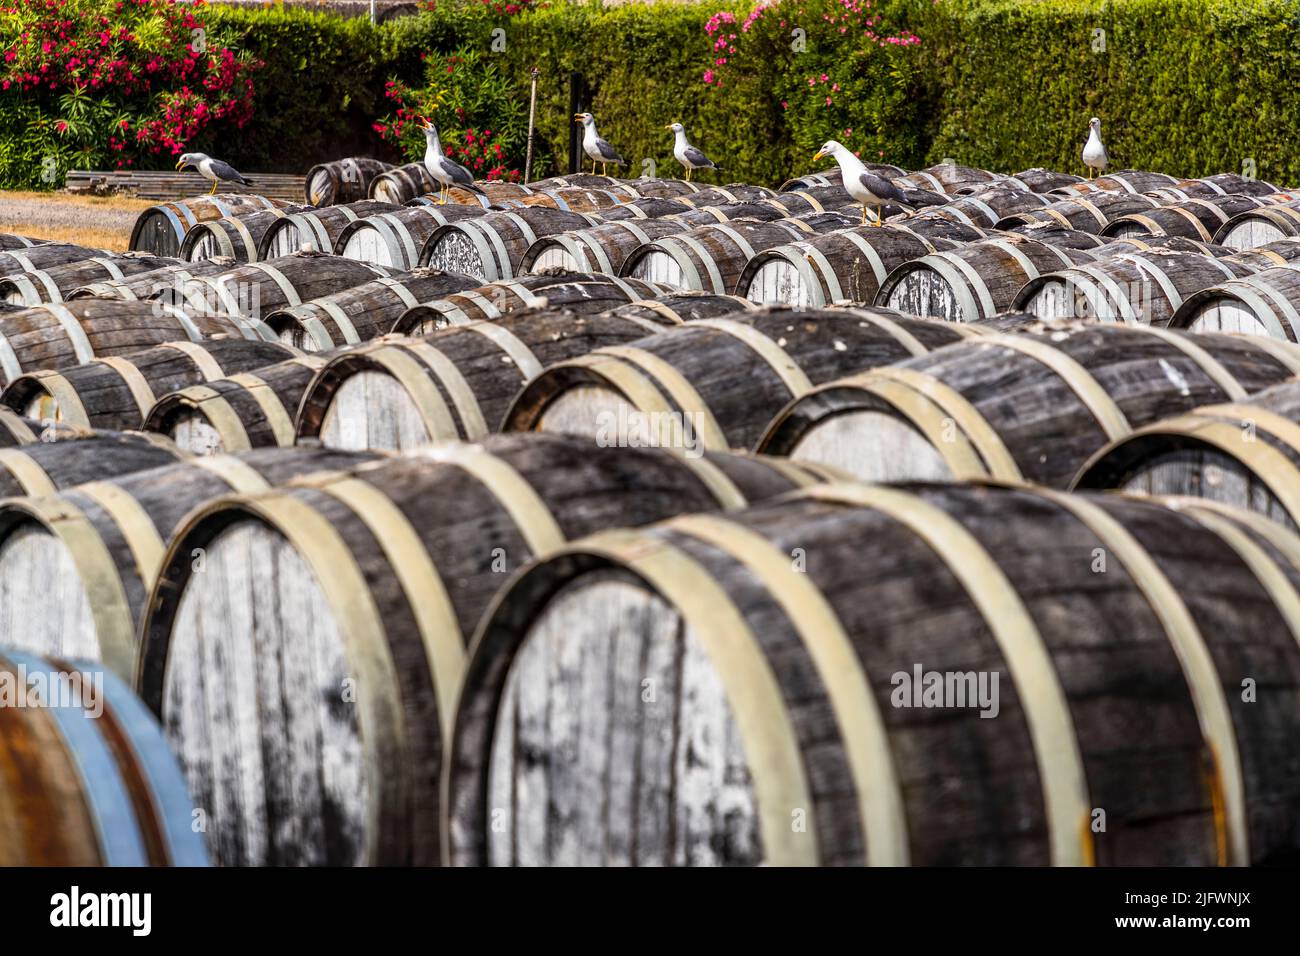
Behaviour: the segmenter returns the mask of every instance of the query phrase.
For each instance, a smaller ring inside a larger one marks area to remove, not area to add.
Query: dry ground
[[[62,241],[115,251],[126,251],[132,227],[140,211],[155,204],[151,201],[125,197],[101,197],[51,193],[0,191],[0,233],[13,233],[30,237]]]

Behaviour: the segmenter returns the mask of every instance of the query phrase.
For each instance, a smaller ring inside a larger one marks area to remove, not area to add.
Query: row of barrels
[[[882,486],[827,481],[834,473],[778,459],[709,452],[695,458],[648,448],[604,448],[578,437],[517,434],[369,462],[322,449],[273,450],[176,463],[0,507],[0,588],[28,563],[90,564],[92,535],[112,545],[98,572],[143,591],[141,567],[153,582],[138,608],[137,692],[158,718],[206,827],[207,850],[221,864],[891,864],[1242,865],[1294,859],[1300,789],[1284,768],[1300,725],[1300,536],[1263,516],[1203,498],[1075,494],[1014,482]],[[975,678],[966,708],[900,699],[897,678],[920,670]],[[148,524],[161,541],[145,566],[122,540]],[[101,640],[92,622],[74,621],[60,639]],[[1132,749],[1131,726],[1161,727],[1145,748]],[[1250,682],[1268,685],[1266,707],[1238,691]],[[992,696],[979,681],[996,673],[1004,682]],[[124,522],[131,501],[145,521]]]

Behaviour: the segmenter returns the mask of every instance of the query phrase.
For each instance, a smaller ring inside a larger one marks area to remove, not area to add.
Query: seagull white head
[[[592,125],[594,122],[594,116],[588,112],[576,113],[574,117],[576,122],[581,122],[584,127]]]
[[[823,144],[812,159],[816,160],[826,156],[837,159],[847,152],[846,148],[836,140],[830,140]]]
[[[1089,126],[1092,131],[1099,133],[1101,124],[1100,118],[1094,117],[1089,120]]]
[[[665,129],[670,130],[678,134],[684,133],[684,127],[681,123],[675,122],[665,127]]]
[[[199,152],[185,153],[180,156],[176,164],[175,168],[179,170],[187,166],[196,166],[202,161],[208,158],[206,154]]]

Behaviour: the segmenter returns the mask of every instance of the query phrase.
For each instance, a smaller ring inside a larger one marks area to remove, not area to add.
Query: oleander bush
[[[248,170],[302,171],[318,160],[366,152],[392,160],[414,158],[424,145],[409,116],[433,112],[446,141],[482,175],[510,176],[523,171],[530,69],[540,70],[533,177],[566,168],[571,129],[570,78],[576,75],[603,134],[634,164],[630,172],[678,173],[665,125],[676,120],[723,169],[705,179],[773,183],[814,168],[810,156],[825,139],[837,138],[867,159],[917,168],[945,159],[1009,172],[1037,165],[1076,170],[1088,117],[1102,116],[1108,149],[1118,164],[1189,175],[1237,169],[1280,183],[1300,182],[1300,102],[1291,92],[1300,68],[1297,3],[1285,0],[733,0],[610,7],[573,0],[431,0],[423,13],[379,25],[294,9],[239,9],[151,0],[2,0],[0,45],[0,185],[34,185],[47,156],[65,166],[167,165],[181,144],[222,156]],[[204,55],[185,54],[190,18],[206,31]],[[80,53],[101,42],[99,17],[108,17],[110,54]]]

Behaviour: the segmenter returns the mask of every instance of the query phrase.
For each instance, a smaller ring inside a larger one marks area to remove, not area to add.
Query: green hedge
[[[826,138],[840,138],[867,157],[914,167],[946,159],[1008,172],[1038,165],[1082,172],[1078,155],[1089,116],[1102,116],[1108,149],[1118,164],[1187,175],[1238,169],[1251,159],[1260,178],[1300,184],[1300,101],[1291,90],[1300,69],[1296,4],[1279,0],[881,0],[868,10],[864,0],[781,0],[746,32],[740,29],[751,3],[603,7],[557,1],[515,16],[497,15],[480,3],[459,2],[381,25],[295,10],[208,8],[209,31],[220,42],[261,58],[253,121],[221,143],[194,143],[249,170],[304,170],[313,162],[361,150],[394,158],[369,125],[386,112],[384,81],[421,82],[424,52],[491,51],[526,103],[529,68],[540,68],[536,174],[566,166],[569,125],[569,72],[583,75],[603,133],[640,169],[646,158],[675,175],[666,123],[683,121],[694,140],[725,168],[712,180],[772,183],[812,168],[811,153]],[[739,48],[729,51],[722,88],[701,79],[718,55],[703,25],[719,10],[735,14]],[[857,30],[863,16],[882,16],[877,32],[914,32],[920,44],[894,47],[866,43]],[[849,4],[854,26],[841,35],[834,19]],[[789,35],[796,26],[808,33],[804,49],[792,50]],[[492,50],[495,28],[504,30],[505,50]],[[832,82],[842,87],[826,105]]]

